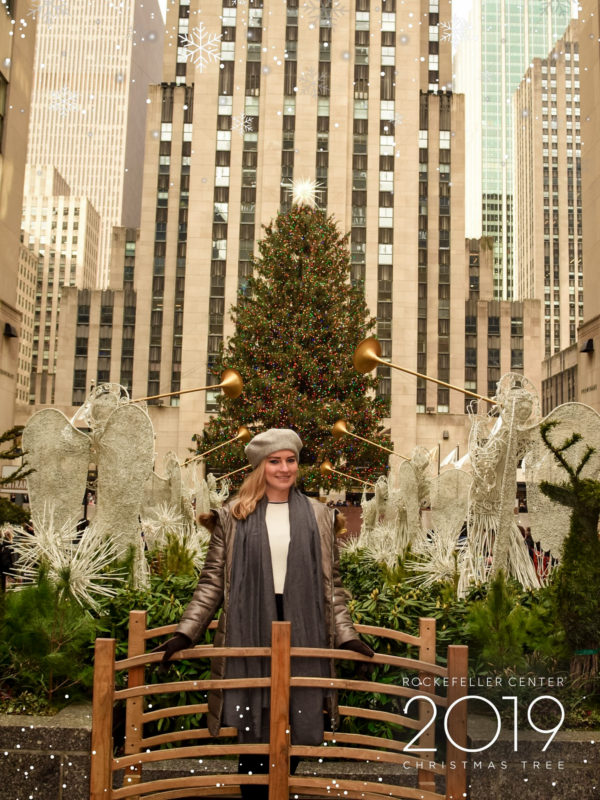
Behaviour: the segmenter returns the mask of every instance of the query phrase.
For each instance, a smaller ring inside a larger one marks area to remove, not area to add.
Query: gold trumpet
[[[336,421],[332,427],[332,434],[335,440],[339,440],[342,436],[347,435],[351,436],[366,443],[383,450],[393,455],[395,455],[405,460],[409,460],[408,458],[398,453],[375,442],[362,437],[352,432],[348,429],[345,421],[341,419]]]
[[[322,475],[327,475],[331,473],[335,473],[359,482],[365,485],[371,486],[375,489],[375,485],[372,483],[364,480],[352,475],[342,472],[338,470],[334,469],[330,461],[326,460],[320,466],[320,471]]]
[[[181,466],[186,466],[190,463],[203,457],[229,444],[240,440],[247,443],[252,438],[250,432],[246,426],[240,426],[235,437],[220,444],[202,453],[196,455],[186,460]]]
[[[235,470],[224,475],[219,477],[218,480],[222,480],[226,478],[231,477],[230,476],[243,471],[252,467],[248,464],[244,466]]]
[[[138,398],[129,402],[134,403],[181,395],[189,393],[211,389],[215,390],[221,388],[226,396],[232,399],[236,399],[241,394],[243,387],[243,380],[239,372],[234,369],[228,368],[220,375],[221,381],[219,384],[175,391],[146,397]]]
[[[360,373],[364,374],[369,372],[379,364],[385,365],[431,382],[433,382],[441,386],[458,391],[464,394],[487,402],[493,405],[497,405],[497,401],[493,399],[465,389],[466,388],[460,387],[412,370],[408,368],[399,366],[381,358],[381,347],[379,341],[372,336],[362,341],[358,346],[353,357],[353,362],[354,366]]]

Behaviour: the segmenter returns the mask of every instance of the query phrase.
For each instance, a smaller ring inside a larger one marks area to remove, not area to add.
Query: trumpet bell
[[[332,435],[336,441],[341,438],[348,433],[348,429],[345,421],[340,419],[336,421],[332,427]]]
[[[320,471],[322,475],[328,475],[334,472],[333,467],[330,461],[326,460],[320,465]]]
[[[236,399],[241,394],[243,387],[243,380],[239,372],[235,369],[227,368],[221,375],[221,381],[218,386],[223,389],[224,394],[231,399]]]
[[[248,443],[252,437],[251,433],[246,426],[240,426],[238,430],[237,439],[245,443]]]
[[[353,358],[353,364],[356,370],[362,374],[366,374],[374,369],[378,363],[387,363],[381,359],[381,346],[378,340],[373,337],[362,340],[356,349]]]

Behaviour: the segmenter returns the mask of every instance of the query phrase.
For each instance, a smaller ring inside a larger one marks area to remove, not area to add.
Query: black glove
[[[340,645],[340,649],[348,649],[371,658],[374,656],[374,652],[369,645],[359,639],[353,639],[346,641]]]
[[[159,664],[158,671],[161,676],[165,674],[168,670],[169,662],[171,658],[176,652],[189,647],[192,643],[191,638],[182,633],[176,633],[175,636],[168,640],[163,644],[153,649],[152,652],[159,652],[164,651],[163,658]]]

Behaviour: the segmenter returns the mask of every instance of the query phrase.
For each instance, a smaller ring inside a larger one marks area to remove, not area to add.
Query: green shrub
[[[2,671],[2,686],[5,696],[14,697],[28,691],[44,700],[50,706],[63,705],[76,698],[88,695],[93,679],[92,664],[86,658],[95,634],[95,624],[90,614],[73,600],[64,596],[43,574],[37,585],[4,593],[0,610],[0,667]]]

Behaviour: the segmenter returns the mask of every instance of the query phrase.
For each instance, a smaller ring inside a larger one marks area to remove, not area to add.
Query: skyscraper
[[[563,38],[557,42],[546,58],[533,60],[513,98],[515,133],[515,249],[517,269],[516,280],[519,297],[544,299],[544,357],[558,352],[576,342],[576,333],[584,313],[582,230],[580,81],[580,60],[578,43],[573,34],[574,20]]]
[[[19,275],[19,260],[24,256],[20,243],[20,223],[21,211],[19,199],[22,194],[26,163],[27,132],[32,83],[32,63],[35,40],[35,25],[23,25],[27,7],[25,0],[11,0],[0,5],[0,261],[0,432],[12,427],[14,418],[14,400],[22,370],[19,357],[19,338],[22,332],[22,304],[26,290],[21,289]],[[29,288],[27,312],[31,317],[33,300]]]
[[[470,155],[466,162],[467,208],[466,231],[468,236],[490,236],[494,238],[494,291],[497,298],[510,299],[514,292],[514,193],[512,97],[532,59],[545,57],[557,39],[563,35],[571,17],[571,0],[474,0],[467,22],[454,30],[454,45],[456,49],[454,89],[465,94],[466,115],[467,151]]]
[[[75,195],[87,197],[100,214],[100,229],[98,282],[101,287],[107,285],[112,225],[138,225],[144,153],[144,134],[148,84],[160,82],[163,26],[158,0],[125,0],[119,4],[102,0],[80,0],[71,3],[43,3],[30,7],[28,19],[35,13],[38,25],[35,59],[28,162],[32,166],[49,166],[58,169]]]
[[[73,195],[63,177],[52,167],[28,169],[25,181],[22,228],[24,247],[35,257],[37,264],[36,275],[35,312],[32,324],[21,341],[21,360],[29,366],[29,379],[25,388],[25,402],[54,403],[56,371],[58,356],[56,341],[63,287],[95,288],[97,280],[100,222],[99,215],[87,198]],[[21,280],[25,279],[26,269],[22,269]],[[31,334],[31,347],[28,340]]]

